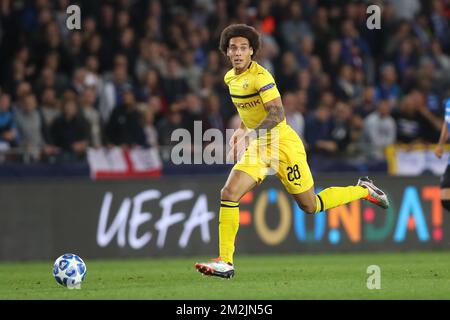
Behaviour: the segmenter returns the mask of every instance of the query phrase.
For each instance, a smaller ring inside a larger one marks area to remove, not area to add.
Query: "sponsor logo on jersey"
[[[261,104],[261,102],[259,99],[248,102],[242,103],[233,102],[237,109],[238,108],[245,109],[249,109],[257,106]]]

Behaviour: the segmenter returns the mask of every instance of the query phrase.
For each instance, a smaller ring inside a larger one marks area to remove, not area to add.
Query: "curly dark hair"
[[[225,55],[227,55],[227,51],[229,44],[229,40],[234,37],[242,37],[248,39],[250,46],[253,50],[252,59],[256,55],[261,45],[261,41],[260,34],[256,30],[256,29],[252,27],[245,24],[232,24],[224,29],[221,34],[220,38],[219,47],[220,51]]]

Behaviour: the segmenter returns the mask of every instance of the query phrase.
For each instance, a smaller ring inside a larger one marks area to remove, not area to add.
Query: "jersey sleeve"
[[[230,78],[230,71],[228,71],[224,76],[223,80],[226,85],[229,86]]]
[[[260,72],[256,75],[255,87],[259,94],[263,102],[264,103],[265,103],[274,99],[281,96],[278,90],[274,79],[270,73],[265,70]]]

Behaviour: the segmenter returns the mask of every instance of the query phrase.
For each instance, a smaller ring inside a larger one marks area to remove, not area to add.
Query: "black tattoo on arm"
[[[259,124],[254,130],[257,136],[259,136],[269,131],[282,121],[283,121],[285,117],[284,108],[283,109],[281,98],[277,98],[263,105],[265,109],[268,113],[266,116]]]

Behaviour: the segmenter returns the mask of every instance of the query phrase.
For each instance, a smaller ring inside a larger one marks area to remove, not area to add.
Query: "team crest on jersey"
[[[244,81],[243,85],[243,89],[247,89],[249,85],[248,80],[248,78],[245,78]]]

